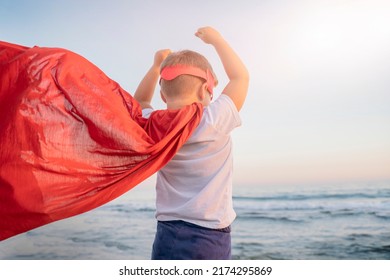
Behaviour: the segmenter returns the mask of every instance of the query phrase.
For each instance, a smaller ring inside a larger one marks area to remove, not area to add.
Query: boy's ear
[[[163,92],[160,90],[160,94],[161,98],[162,99],[164,103],[166,103],[166,99]]]
[[[199,89],[199,96],[201,100],[204,100],[206,98],[206,94],[208,94],[207,83],[203,83],[201,87]]]

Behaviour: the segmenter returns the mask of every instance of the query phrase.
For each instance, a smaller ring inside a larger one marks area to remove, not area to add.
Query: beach
[[[235,186],[233,199],[237,217],[232,226],[232,259],[321,260],[351,260],[390,259],[390,182],[379,183],[272,186]],[[149,182],[132,190],[120,198],[90,212],[44,226],[6,240],[0,243],[0,259],[12,259],[45,260],[49,259],[104,260],[126,259],[135,260],[149,259],[155,232],[156,222],[154,216],[155,208],[153,184]]]

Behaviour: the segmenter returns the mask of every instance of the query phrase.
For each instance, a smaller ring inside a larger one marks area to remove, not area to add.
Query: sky
[[[337,182],[364,182],[390,180],[390,16],[390,2],[386,0],[269,0],[240,1],[170,0],[162,1],[140,0],[76,0],[46,0],[42,1],[0,0],[0,40],[28,46],[47,46],[67,48],[84,56],[95,64],[130,93],[134,92],[139,82],[152,63],[155,50],[167,48],[173,50],[192,49],[205,55],[212,64],[220,82],[215,91],[218,95],[228,81],[218,57],[212,47],[201,42],[194,34],[199,27],[210,25],[218,29],[240,56],[248,68],[251,78],[247,100],[241,112],[242,126],[233,132],[234,150],[234,184],[259,185],[286,184],[307,184]],[[164,108],[156,88],[156,95],[153,105],[158,110]]]

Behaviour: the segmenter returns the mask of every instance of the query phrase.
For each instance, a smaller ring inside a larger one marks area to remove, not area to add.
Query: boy
[[[156,187],[157,194],[156,205],[157,232],[153,246],[152,259],[231,259],[231,247],[230,226],[236,215],[232,206],[232,145],[230,132],[241,123],[238,112],[241,108],[247,95],[249,79],[248,71],[237,55],[219,33],[211,27],[199,28],[195,35],[208,44],[214,47],[222,62],[229,80],[221,95],[215,102],[211,103],[213,96],[213,87],[218,83],[209,62],[200,54],[190,51],[172,53],[168,50],[163,50],[156,53],[154,63],[136,90],[134,97],[142,105],[144,117],[148,117],[153,110],[150,104],[160,72],[161,96],[167,105],[167,109],[178,109],[198,101],[205,106],[201,122],[192,135],[169,163],[158,172]]]

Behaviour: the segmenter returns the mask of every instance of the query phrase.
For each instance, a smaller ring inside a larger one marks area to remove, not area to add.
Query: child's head
[[[206,105],[209,103],[212,97],[212,87],[217,85],[218,82],[211,65],[204,56],[196,52],[187,50],[171,53],[161,64],[160,73],[166,68],[168,69],[177,66],[189,66],[198,71],[206,77],[201,78],[197,75],[193,74],[180,74],[176,77],[172,79],[165,79],[162,76],[161,82],[161,91],[163,99],[172,101],[180,99],[183,100],[195,100]],[[212,77],[206,78],[208,75]],[[206,83],[208,79],[209,84]],[[210,87],[210,80],[212,84]]]

